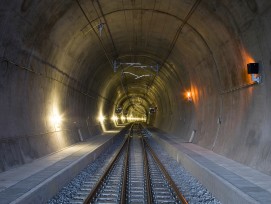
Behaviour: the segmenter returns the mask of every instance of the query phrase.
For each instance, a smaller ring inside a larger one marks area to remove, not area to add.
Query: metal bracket
[[[101,38],[103,28],[104,28],[105,23],[100,23],[99,25],[98,23],[98,27],[97,25],[99,33],[99,34]]]
[[[252,81],[258,83],[259,85],[262,81],[262,77],[260,76],[255,75],[257,74],[252,74],[251,77],[252,77]]]
[[[135,79],[138,79],[144,77],[148,77],[153,76],[148,74],[146,75],[137,75],[133,73],[129,72],[122,72],[122,74],[129,74],[135,76]]]
[[[123,69],[130,67],[138,68],[142,69],[146,69],[148,68],[153,69],[158,75],[159,68],[160,68],[159,64],[153,65],[143,65],[140,63],[135,63],[131,62],[125,63],[120,63],[116,61],[118,60],[114,60],[113,62],[113,66],[114,72],[116,72],[118,68],[122,65],[124,65],[128,66]]]

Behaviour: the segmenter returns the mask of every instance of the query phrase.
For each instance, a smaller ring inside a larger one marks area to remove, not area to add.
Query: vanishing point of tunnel
[[[230,191],[232,196],[250,198],[263,203],[256,193],[262,190],[265,197],[271,197],[271,78],[271,1],[267,0],[11,0],[0,0],[0,204],[2,194],[15,184],[29,178],[23,170],[18,171],[25,176],[10,184],[13,174],[8,174],[56,153],[64,151],[97,137],[101,138],[107,134],[116,134],[127,124],[139,121],[152,131],[158,131],[165,147],[189,172],[200,180],[213,194],[226,203],[230,198],[221,194],[237,182],[235,190]],[[196,165],[207,165],[208,161],[218,167],[207,176]],[[217,176],[229,183],[217,193],[217,182],[212,176],[217,170]],[[239,177],[242,181],[228,180],[226,170]],[[168,143],[172,145],[181,144],[173,152]],[[207,160],[201,164],[198,160],[200,156]],[[198,156],[193,159],[192,151],[196,151]],[[190,157],[194,162],[187,163]],[[243,187],[246,183],[250,187]]]

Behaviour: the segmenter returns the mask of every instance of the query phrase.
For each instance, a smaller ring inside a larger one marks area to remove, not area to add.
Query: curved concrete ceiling
[[[0,82],[1,106],[0,126],[2,131],[1,140],[1,155],[6,155],[9,149],[21,148],[20,152],[15,151],[0,167],[4,170],[31,160],[79,141],[78,130],[86,138],[101,131],[101,125],[97,119],[100,115],[105,117],[105,129],[110,123],[110,119],[119,105],[135,115],[146,114],[149,118],[149,123],[171,133],[175,139],[189,140],[191,134],[194,129],[196,134],[193,142],[235,160],[270,174],[270,162],[264,161],[271,157],[270,130],[271,109],[269,105],[271,101],[269,86],[270,66],[270,41],[268,37],[270,30],[270,2],[255,0],[232,1],[224,0],[98,0],[57,0],[45,1],[23,0],[10,1],[6,0],[0,3],[0,51],[1,57]],[[257,85],[253,84],[246,70],[246,63],[260,62],[264,83]],[[154,68],[138,68],[122,65],[114,72],[114,60],[120,63],[140,63]],[[61,124],[56,125],[51,122],[54,115],[60,115],[62,119]],[[156,114],[148,114],[149,108],[158,107]],[[187,91],[191,91],[192,101],[188,101],[185,95]],[[104,26],[100,34],[98,29],[99,24]],[[155,65],[159,65],[159,72],[154,71]],[[2,144],[7,141],[11,143],[9,147]]]

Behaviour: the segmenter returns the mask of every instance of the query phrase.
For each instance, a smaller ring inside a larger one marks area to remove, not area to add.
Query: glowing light
[[[50,121],[51,123],[54,127],[56,131],[60,130],[61,126],[61,124],[63,120],[62,116],[60,115],[58,110],[55,108],[54,109],[52,115],[50,117]]]
[[[130,122],[140,121],[145,122],[146,121],[146,117],[135,117],[131,115],[128,117],[127,116],[127,120]]]
[[[118,117],[114,115],[113,115],[111,119],[113,121],[117,121],[118,119]]]
[[[114,114],[111,118],[111,119],[114,123],[116,127],[118,122],[118,117],[115,115]]]
[[[255,60],[248,51],[244,48],[242,49],[242,53],[244,64],[243,63],[244,71],[244,76],[247,83],[251,83],[254,81],[251,78],[251,76],[247,74],[247,64],[251,63],[255,63]]]
[[[188,101],[192,101],[192,94],[189,90],[188,92],[187,90],[186,95]]]
[[[102,129],[103,133],[104,131],[105,133],[106,129],[104,122],[106,118],[105,117],[102,113],[100,113],[97,119],[100,123],[100,125]]]
[[[59,115],[53,115],[51,120],[53,124],[57,125],[57,126],[61,123],[62,119],[63,118]]]
[[[102,115],[101,114],[98,118],[98,119],[102,124],[106,118]]]
[[[243,56],[246,64],[247,62],[247,64],[250,63],[255,63],[255,59],[246,51],[244,49],[243,54]]]
[[[65,147],[69,144],[69,140],[66,136],[64,129],[66,124],[64,122],[66,121],[65,114],[62,112],[59,93],[56,89],[53,89],[49,96],[50,100],[46,105],[46,124],[48,127],[48,131],[52,132],[52,136],[53,136],[52,140],[50,142],[48,141],[54,148],[55,149],[60,149]]]

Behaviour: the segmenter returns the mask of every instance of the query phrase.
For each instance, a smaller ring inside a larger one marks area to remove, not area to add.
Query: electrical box
[[[248,74],[258,74],[259,72],[259,63],[250,63],[248,64],[247,65],[247,70]]]

